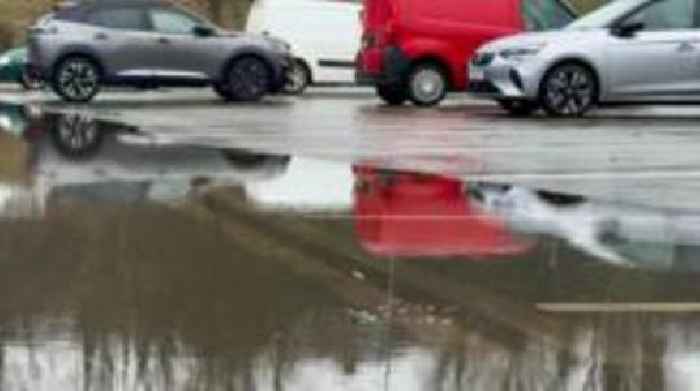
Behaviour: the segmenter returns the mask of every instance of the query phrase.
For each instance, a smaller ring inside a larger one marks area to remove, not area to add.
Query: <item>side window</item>
[[[128,9],[102,9],[92,12],[88,17],[88,23],[98,26],[115,29],[136,30],[147,30],[147,26],[144,12],[139,9]]]
[[[644,31],[672,30],[685,29],[692,29],[694,26],[695,0],[661,0],[653,3],[630,17],[627,21],[634,22],[642,22],[645,26]]]
[[[194,17],[181,12],[164,9],[154,9],[150,11],[152,25],[155,31],[166,34],[192,34],[194,27],[203,23],[201,21]]]
[[[565,7],[557,0],[524,0],[522,3],[522,14],[526,29],[529,31],[542,31],[561,28],[565,26],[573,21],[573,17]]]

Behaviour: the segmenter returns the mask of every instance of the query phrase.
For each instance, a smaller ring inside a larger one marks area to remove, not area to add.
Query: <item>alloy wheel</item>
[[[557,67],[551,70],[544,79],[541,94],[542,105],[548,114],[555,116],[581,116],[587,112],[596,100],[597,96],[597,87],[595,79],[591,71],[585,67],[577,64],[565,64]]]
[[[99,87],[99,70],[91,61],[78,57],[67,59],[60,65],[55,77],[54,83],[54,87],[57,93],[66,100],[73,102],[85,102],[91,100],[98,91]]]
[[[246,57],[235,62],[231,68],[229,74],[229,90],[233,99],[240,101],[258,101],[269,91],[271,75],[268,66],[262,60],[252,57]]]
[[[56,127],[54,133],[54,141],[58,149],[66,156],[76,158],[91,156],[100,146],[102,139],[102,134],[97,122],[93,119],[84,117],[79,114],[67,114],[59,117],[56,123]]]

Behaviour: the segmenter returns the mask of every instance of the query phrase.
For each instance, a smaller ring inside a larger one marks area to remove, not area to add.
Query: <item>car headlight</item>
[[[503,58],[508,59],[521,59],[525,57],[529,57],[537,55],[540,51],[546,47],[546,44],[539,44],[535,45],[531,45],[527,46],[510,48],[499,51],[499,55]]]
[[[0,58],[0,66],[5,66],[11,63],[11,58],[8,56],[3,56],[1,57]]]

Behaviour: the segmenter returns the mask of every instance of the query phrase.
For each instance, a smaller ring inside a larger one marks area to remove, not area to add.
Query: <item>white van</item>
[[[248,18],[247,27],[248,32],[268,34],[279,37],[290,43],[298,65],[290,76],[291,82],[286,90],[291,93],[301,93],[310,84],[355,83],[355,58],[358,52],[361,39],[361,27],[360,14],[362,7],[362,0],[252,0],[252,7]]]

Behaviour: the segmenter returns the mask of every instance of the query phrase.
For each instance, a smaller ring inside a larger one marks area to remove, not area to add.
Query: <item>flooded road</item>
[[[700,211],[623,202],[602,192],[593,196],[447,174],[441,170],[409,170],[370,156],[347,160],[213,144],[159,139],[150,131],[120,122],[43,112],[32,106],[0,104],[0,216],[0,390],[629,390],[693,390],[700,386]]]
[[[463,180],[517,183],[531,187],[574,193],[594,197],[603,194],[611,200],[672,208],[695,208],[695,195],[700,189],[700,139],[696,130],[700,112],[697,106],[610,107],[595,110],[582,119],[553,119],[538,115],[528,118],[510,118],[497,105],[487,102],[470,100],[463,94],[456,94],[438,107],[425,109],[411,106],[384,107],[369,89],[348,89],[311,90],[300,98],[281,96],[271,97],[258,104],[228,105],[209,91],[170,90],[142,92],[116,91],[104,94],[89,106],[64,104],[48,93],[18,94],[12,99],[56,112],[75,112],[95,118],[138,125],[156,143],[188,143],[220,148],[241,148],[271,154],[301,156],[346,162],[372,160],[394,169],[415,170],[458,176]]]

